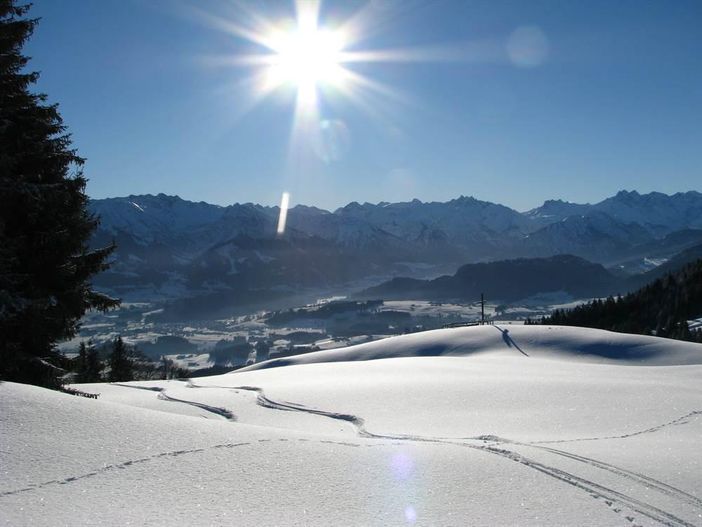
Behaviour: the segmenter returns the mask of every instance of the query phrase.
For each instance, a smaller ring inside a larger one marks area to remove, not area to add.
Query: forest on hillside
[[[688,321],[702,316],[702,258],[686,266],[676,273],[670,273],[634,292],[617,298],[609,297],[605,300],[597,299],[572,309],[556,310],[549,316],[542,319],[542,324],[580,326],[632,333],[651,335],[691,341],[702,342],[702,329],[690,329]]]

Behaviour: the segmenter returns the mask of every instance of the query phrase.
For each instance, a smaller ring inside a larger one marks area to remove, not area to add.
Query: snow
[[[344,348],[315,352],[297,356],[258,363],[245,369],[250,370],[285,365],[364,360],[414,356],[462,356],[484,353],[511,355],[517,352],[536,358],[566,358],[580,362],[619,363],[623,362],[650,365],[702,364],[702,345],[648,336],[624,334],[601,330],[560,326],[492,325],[434,330],[399,336]]]
[[[166,355],[166,358],[172,361],[176,366],[193,370],[208,368],[214,366],[214,362],[210,360],[210,356],[209,353],[202,353],[200,354],[174,354]]]
[[[622,221],[638,223],[642,225],[664,226],[671,231],[683,228],[699,228],[702,224],[701,220],[702,216],[702,194],[695,191],[684,192],[668,195],[658,192],[653,192],[642,195],[635,191],[621,191],[614,196],[606,199],[596,205],[597,209],[607,213],[613,217]]]
[[[702,464],[698,447],[702,426],[702,345],[578,328],[512,325],[446,329],[403,336],[285,359],[291,366],[241,370],[223,375],[179,381],[78,385],[80,390],[101,395],[96,401],[14,383],[0,383],[0,517],[9,525],[145,524],[154,525],[599,525],[698,525],[702,523]]]
[[[130,232],[142,240],[149,241],[159,239],[164,233],[171,234],[180,230],[211,224],[222,217],[226,209],[220,206],[186,201],[174,196],[161,195],[156,196],[148,195],[91,200],[90,205],[91,211],[99,215],[101,219],[101,228],[113,233],[120,231]]]

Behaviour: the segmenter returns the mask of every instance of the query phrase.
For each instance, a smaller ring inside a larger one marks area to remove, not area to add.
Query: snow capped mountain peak
[[[629,191],[625,190],[620,190],[615,196],[615,198],[623,199],[632,198],[638,197],[641,196],[636,190]]]
[[[332,213],[324,209],[319,208],[314,206],[310,206],[299,204],[289,210],[289,213],[305,214],[312,215],[328,215]],[[275,207],[277,211],[280,208]]]
[[[604,230],[621,230],[621,226],[604,226],[609,223],[638,224],[658,237],[681,228],[702,228],[702,194],[694,191],[669,195],[656,192],[641,194],[636,191],[623,190],[595,205],[574,203],[558,199],[548,200],[540,207],[521,213],[502,205],[463,195],[447,202],[423,202],[418,199],[396,203],[381,202],[377,204],[351,202],[332,213],[316,207],[297,205],[290,210],[290,225],[301,231],[333,240],[336,236],[351,237],[360,245],[365,235],[375,240],[380,231],[405,240],[423,240],[430,231],[432,239],[445,239],[449,244],[461,240],[499,236],[528,235],[548,225],[572,218],[572,226],[581,232],[585,216],[591,217],[588,223]],[[206,225],[219,224],[215,231],[221,234],[244,233],[259,235],[270,230],[269,223],[277,217],[280,209],[251,203],[222,206],[186,201],[177,196],[159,195],[135,195],[91,201],[91,208],[101,219],[101,229],[113,233],[126,231],[145,241],[178,236],[189,230],[209,230]]]
[[[606,213],[618,220],[642,225],[656,235],[663,235],[673,231],[685,228],[702,228],[702,194],[694,191],[669,195],[658,192],[653,192],[646,194],[640,194],[635,191],[621,191],[614,196],[606,199],[593,206],[598,210]]]
[[[183,230],[213,222],[220,218],[224,211],[223,207],[202,202],[197,203],[183,200],[177,196],[168,196],[164,194],[157,195],[131,195],[126,197],[92,200],[89,206],[91,211],[100,217],[100,228],[114,234],[123,231],[135,235],[145,241],[152,241],[163,235],[175,235]]]
[[[476,197],[470,196],[460,195],[459,197],[452,200],[450,200],[450,202],[463,203],[471,203],[480,201],[475,198]]]
[[[558,199],[545,201],[541,207],[522,213],[500,204],[464,196],[445,202],[423,202],[419,199],[396,203],[381,202],[377,204],[353,202],[332,212],[311,206],[297,205],[289,210],[285,244],[269,245],[275,240],[279,207],[247,203],[222,206],[193,202],[169,195],[137,195],[91,201],[90,208],[101,220],[95,239],[95,244],[104,245],[116,239],[118,247],[112,279],[128,285],[136,279],[151,283],[157,271],[163,284],[178,274],[192,276],[188,270],[200,257],[219,244],[229,244],[232,261],[238,261],[241,244],[231,244],[235,239],[260,241],[264,260],[244,256],[256,266],[284,254],[308,254],[314,244],[325,254],[316,271],[325,276],[333,258],[354,259],[356,271],[347,272],[345,279],[356,278],[370,265],[382,270],[394,262],[421,262],[433,265],[455,266],[472,262],[521,257],[545,256],[568,253],[603,263],[627,256],[637,244],[649,244],[671,233],[686,229],[702,229],[702,194],[695,192],[680,193],[671,196],[659,193],[640,194],[632,191],[624,191],[595,205],[572,203]],[[213,257],[206,260],[220,266],[195,272],[204,279],[221,267],[231,273],[243,266],[221,265]],[[262,271],[258,279],[265,279],[267,271]]]
[[[360,210],[363,210],[364,207],[356,201],[352,201],[346,205],[337,209],[334,213],[338,214],[353,213]]]
[[[546,200],[542,206],[528,211],[524,214],[529,217],[534,219],[542,223],[555,222],[561,221],[571,216],[578,215],[582,215],[592,206],[588,204],[579,204],[566,201],[559,199],[554,200]]]

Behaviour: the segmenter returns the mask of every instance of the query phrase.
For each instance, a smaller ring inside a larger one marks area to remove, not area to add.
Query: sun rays
[[[234,0],[218,5],[225,10],[216,13],[191,5],[189,13],[210,28],[234,38],[234,48],[222,55],[204,58],[209,65],[236,71],[236,83],[223,92],[225,97],[231,97],[233,112],[240,117],[276,94],[275,101],[290,102],[291,120],[287,151],[281,174],[284,192],[278,234],[285,232],[285,219],[282,214],[296,189],[308,191],[314,186],[315,174],[323,173],[330,164],[342,161],[352,147],[354,133],[363,133],[349,126],[349,109],[360,112],[372,125],[389,130],[397,130],[393,112],[399,107],[413,107],[412,98],[396,86],[383,82],[388,66],[413,63],[516,63],[532,66],[541,61],[547,50],[545,38],[536,39],[534,31],[510,42],[507,51],[502,39],[468,40],[451,44],[397,45],[397,39],[385,38],[390,22],[394,23],[400,13],[412,8],[412,3],[383,3],[370,1],[352,13],[343,2],[325,10],[321,0],[295,0],[294,10],[282,11],[280,3],[271,3],[265,13],[251,4]],[[537,56],[527,53],[535,40],[540,45]],[[390,47],[376,47],[378,34]]]
[[[249,76],[242,82],[250,92],[251,103],[247,106],[249,110],[276,92],[285,90],[294,93],[295,104],[291,144],[300,142],[299,134],[310,134],[320,122],[320,108],[323,97],[340,98],[367,111],[369,95],[400,101],[404,100],[399,91],[352,69],[364,63],[393,62],[398,63],[425,59],[412,50],[379,50],[363,49],[362,40],[369,32],[373,19],[367,11],[373,7],[366,6],[346,20],[336,24],[324,23],[320,20],[321,2],[316,0],[298,0],[295,4],[294,17],[271,19],[243,4],[235,3],[228,15],[217,15],[194,8],[193,13],[210,27],[229,34],[256,48],[253,53],[244,52],[222,57],[208,57],[208,63],[247,70]],[[316,141],[310,138],[310,145]]]

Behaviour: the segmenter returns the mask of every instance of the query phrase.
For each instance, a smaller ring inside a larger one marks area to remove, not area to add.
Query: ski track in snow
[[[52,485],[64,485],[112,471],[127,468],[131,466],[156,460],[157,459],[167,457],[176,457],[184,455],[202,453],[210,449],[232,448],[240,446],[249,445],[248,441],[241,443],[226,443],[214,445],[209,447],[185,450],[170,451],[164,452],[141,458],[130,460],[120,463],[106,465],[99,469],[94,471],[75,476],[71,476],[60,480],[52,480],[37,484],[31,484],[23,488],[0,493],[0,497],[13,495],[29,491],[37,490]]]
[[[120,469],[125,469],[131,466],[140,464],[168,457],[172,458],[184,455],[199,454],[211,450],[253,445],[255,442],[260,443],[285,442],[292,441],[286,438],[278,438],[276,439],[259,439],[254,441],[235,443],[224,443],[200,448],[183,450],[169,451],[156,454],[142,458],[134,459],[119,463],[106,465],[97,470],[90,472],[74,476],[70,476],[63,479],[57,479],[35,484],[30,484],[23,488],[2,492],[0,492],[0,498],[14,495],[30,491],[36,491],[48,486],[57,485],[63,485],[89,478]],[[360,447],[364,445],[344,441],[319,440],[315,442],[323,444],[330,444],[351,447]],[[298,438],[297,442],[314,442],[316,441],[304,438]],[[365,445],[369,447],[388,445],[388,443],[383,444]],[[396,445],[401,443],[390,443]]]
[[[193,406],[220,416],[228,420],[235,421],[237,420],[236,416],[230,411],[224,408],[216,407],[193,401],[184,400],[171,397],[166,394],[166,388],[158,387],[132,386],[132,385],[117,383],[112,383],[113,385],[128,388],[137,389],[155,392],[158,392],[158,398],[163,400],[181,403]]]
[[[696,410],[666,423],[638,431],[622,435],[547,441],[528,442],[524,443],[492,435],[461,438],[448,438],[401,434],[376,434],[366,429],[364,419],[356,415],[322,410],[286,401],[277,401],[268,397],[262,388],[253,386],[205,386],[194,384],[190,379],[185,386],[202,390],[207,388],[256,392],[256,404],[267,409],[305,413],[349,423],[359,438],[392,441],[383,445],[399,445],[406,441],[448,445],[469,448],[500,457],[520,464],[583,491],[595,499],[602,500],[614,512],[624,517],[633,526],[636,518],[624,509],[670,527],[695,527],[695,525],[661,508],[649,504],[634,496],[547,464],[532,459],[504,446],[509,445],[537,449],[541,452],[578,462],[627,480],[630,490],[633,483],[694,507],[702,513],[702,499],[650,476],[629,470],[595,459],[546,446],[546,444],[613,439],[624,439],[644,434],[656,432],[666,427],[688,423],[691,418],[702,415],[702,411]],[[88,473],[29,485],[23,488],[0,493],[0,498],[30,491],[34,491],[53,485],[64,485],[159,459],[198,454],[211,450],[250,445],[254,442],[226,443],[194,449],[164,452],[141,458],[108,465]],[[114,383],[118,386],[155,392],[161,400],[194,406],[231,421],[236,421],[236,416],[230,410],[168,396],[166,388],[138,386]],[[316,442],[357,448],[363,445],[346,441],[320,440]],[[276,439],[258,439],[258,443],[272,442]],[[309,442],[314,440],[299,438],[299,442]],[[382,446],[378,443],[364,446]],[[289,441],[285,437],[276,441]]]
[[[250,386],[227,387],[215,386],[199,386],[188,380],[187,386],[193,388],[214,388],[251,391],[257,394],[257,404],[265,408],[283,411],[294,411],[317,415],[349,423],[354,427],[358,436],[362,438],[435,443],[466,447],[499,456],[521,464],[583,491],[595,499],[603,499],[606,505],[616,514],[626,514],[621,507],[625,507],[635,513],[670,527],[696,527],[691,523],[670,512],[649,504],[635,497],[564,470],[530,459],[515,451],[496,447],[508,444],[530,447],[558,456],[567,458],[607,472],[692,506],[702,511],[702,499],[666,483],[649,476],[598,460],[540,445],[559,441],[522,443],[492,435],[484,435],[471,438],[456,439],[410,435],[396,435],[376,434],[367,430],[363,418],[354,415],[320,410],[289,402],[281,402],[270,399],[260,387]],[[702,411],[693,411],[672,421],[643,430],[618,436],[610,436],[569,440],[565,441],[586,441],[612,439],[624,439],[648,433],[653,433],[666,427],[688,423],[690,418],[702,414]],[[635,516],[625,515],[627,521],[634,525]],[[464,441],[479,441],[490,445],[472,444]]]
[[[491,447],[472,447],[491,453],[519,463],[584,491],[595,499],[604,499],[607,506],[617,513],[621,513],[622,509],[613,507],[615,503],[621,504],[636,513],[670,527],[696,527],[694,524],[678,517],[671,513],[640,500],[630,495],[621,492],[555,467],[537,462],[513,451]],[[626,516],[627,520],[633,523],[634,516]]]
[[[625,469],[602,461],[568,452],[547,447],[537,446],[532,443],[527,445],[548,452],[588,464],[642,484],[672,497],[686,502],[694,506],[702,508],[702,499],[647,475]]]
[[[702,414],[702,410],[694,410],[671,421],[643,430],[637,431],[632,433],[613,436],[608,436],[570,439],[558,440],[551,440],[532,442],[532,444],[548,444],[573,442],[592,441],[614,439],[624,439],[644,434],[656,432],[666,427],[671,426],[687,424],[690,418],[692,418]]]

